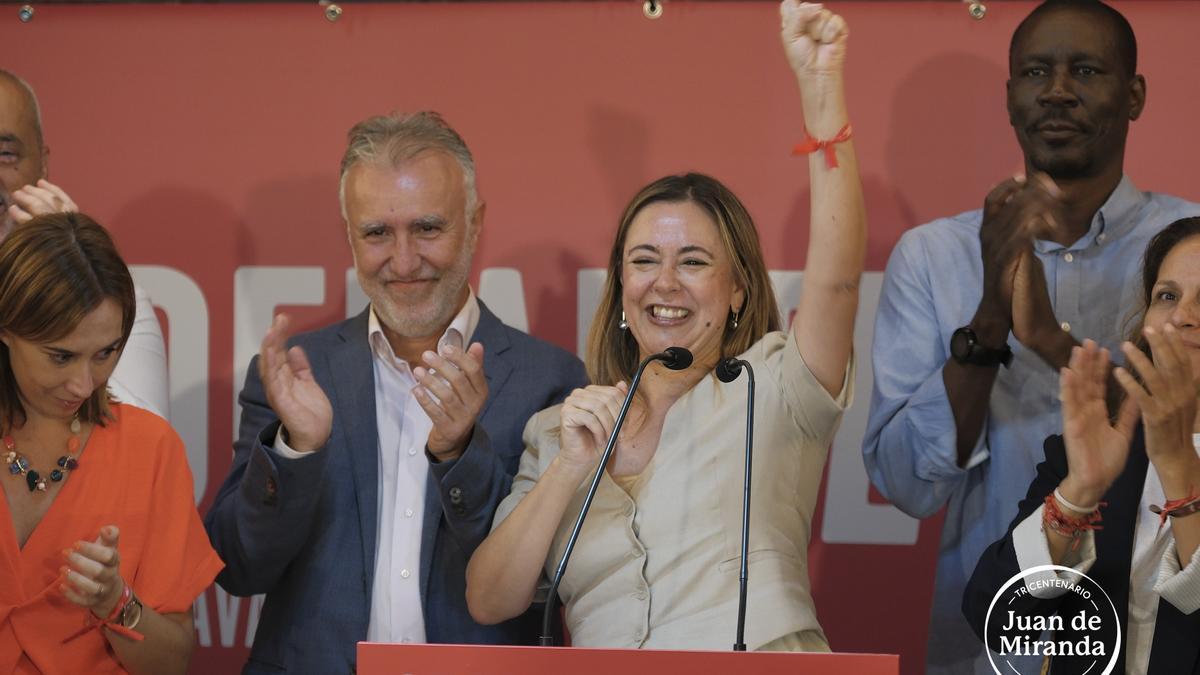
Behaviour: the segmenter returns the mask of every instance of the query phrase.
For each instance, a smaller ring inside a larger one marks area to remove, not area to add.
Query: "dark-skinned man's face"
[[[1061,9],[1039,16],[1018,35],[1010,60],[1010,78],[1007,85],[1008,113],[1019,143],[1030,166],[1057,179],[1087,178],[1120,167],[1130,120],[1140,115],[1146,91],[1140,77],[1130,77],[1122,60],[1115,26],[1107,18],[1090,11]]]

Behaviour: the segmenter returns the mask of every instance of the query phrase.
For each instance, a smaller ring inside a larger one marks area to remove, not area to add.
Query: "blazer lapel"
[[[423,608],[425,608],[425,619],[428,624],[430,617],[428,595],[433,556],[436,546],[442,515],[441,486],[430,469],[427,473],[427,480],[421,537],[419,570],[420,578],[420,585],[419,590]]]
[[[1147,673],[1187,673],[1200,674],[1200,642],[1196,639],[1200,634],[1200,611],[1187,616],[1166,600],[1160,598],[1156,619],[1149,663]]]
[[[1133,440],[1125,469],[1105,495],[1105,501],[1112,506],[1103,510],[1102,528],[1096,532],[1096,547],[1097,563],[1091,574],[1099,584],[1103,584],[1113,604],[1123,610],[1119,612],[1121,632],[1122,637],[1128,635],[1129,574],[1132,562],[1134,531],[1145,480],[1148,463],[1142,431],[1139,427]],[[1115,672],[1123,672],[1127,655],[1124,643],[1118,646],[1120,654]]]
[[[373,367],[367,332],[368,309],[344,325],[339,335],[343,341],[334,348],[329,357],[335,398],[333,402],[335,427],[340,427],[341,440],[349,456],[352,480],[358,509],[358,520],[368,595],[373,585],[377,530],[378,486],[378,438]]]
[[[1200,675],[1200,611],[1188,615],[1183,613],[1168,601],[1160,598],[1157,612],[1147,673],[1191,673]],[[1144,448],[1139,436],[1137,448]]]
[[[469,337],[468,342],[480,342],[484,348],[484,369],[488,387],[488,396],[476,422],[483,418],[514,369],[505,355],[511,346],[502,323],[486,306],[482,301],[478,301],[480,316],[474,333]],[[428,474],[421,544],[420,569],[420,589],[423,606],[428,607],[427,601],[433,558],[442,518],[441,487],[430,470]]]
[[[480,318],[471,341],[483,343],[484,351],[484,366],[488,387],[488,397],[478,417],[483,417],[496,399],[513,371],[513,367],[505,355],[511,345],[502,322],[480,301]]]

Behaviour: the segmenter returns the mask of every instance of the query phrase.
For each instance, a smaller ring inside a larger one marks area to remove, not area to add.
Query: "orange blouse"
[[[94,428],[80,458],[80,467],[69,475],[51,506],[23,547],[19,548],[7,501],[0,498],[0,673],[40,673],[46,675],[89,673],[125,673],[101,630],[92,630],[64,644],[63,639],[82,628],[92,613],[68,601],[58,588],[64,550],[79,540],[94,541],[103,525],[113,524],[119,528],[120,573],[146,607],[163,614],[189,611],[194,600],[213,580],[223,565],[209,542],[193,501],[193,482],[182,441],[164,419],[134,406],[113,404],[114,420]],[[4,471],[0,480],[15,480]]]

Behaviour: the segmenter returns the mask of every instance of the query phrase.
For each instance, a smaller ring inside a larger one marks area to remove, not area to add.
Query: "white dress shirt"
[[[368,322],[368,341],[371,349],[374,379],[378,444],[378,486],[376,554],[367,640],[372,642],[425,643],[425,630],[419,584],[422,533],[429,466],[424,450],[433,424],[411,392],[417,383],[410,364],[396,356],[384,334],[378,317],[372,307]],[[473,291],[469,290],[467,300],[438,342],[439,349],[448,343],[466,349],[479,320],[479,306]],[[293,458],[304,456],[290,448],[282,440],[282,426],[272,450],[284,457]]]
[[[1151,504],[1164,504],[1165,494],[1152,464],[1148,468],[1134,531],[1134,542],[1130,572],[1130,590],[1128,603],[1126,649],[1126,674],[1143,675],[1147,673],[1160,598],[1165,599],[1185,614],[1200,610],[1200,555],[1193,555],[1189,565],[1181,570],[1170,519],[1159,529],[1160,517],[1148,509]],[[1019,566],[1022,570],[1053,563],[1042,524],[1044,506],[1039,508],[1016,527],[1013,534],[1014,548]],[[1096,560],[1094,532],[1089,531],[1080,540],[1079,551],[1069,554],[1062,564],[1086,574]],[[1044,587],[1030,592],[1038,598],[1052,598],[1066,592],[1064,588]],[[1200,434],[1193,434],[1193,443],[1200,454]],[[1053,576],[1068,577],[1067,572]]]

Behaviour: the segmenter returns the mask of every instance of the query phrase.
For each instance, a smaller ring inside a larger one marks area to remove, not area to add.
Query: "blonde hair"
[[[634,336],[618,326],[622,310],[622,287],[621,274],[625,243],[633,220],[644,207],[657,202],[677,203],[690,202],[704,210],[716,224],[722,241],[732,263],[736,282],[746,295],[735,329],[727,320],[722,338],[721,358],[743,353],[767,333],[781,329],[780,314],[753,221],[743,205],[731,191],[714,178],[698,173],[665,176],[642,188],[623,211],[610,255],[604,291],[589,332],[586,365],[591,382],[608,386],[622,380],[629,381],[637,368],[640,352]]]

